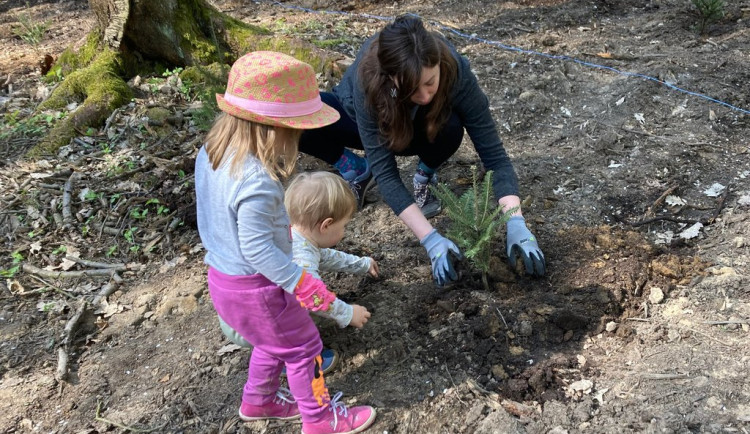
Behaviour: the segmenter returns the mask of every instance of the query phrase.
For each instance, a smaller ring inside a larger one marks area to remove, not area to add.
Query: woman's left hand
[[[517,256],[521,257],[524,263],[526,273],[537,276],[543,276],[546,271],[546,264],[544,256],[537,242],[535,237],[526,226],[523,216],[512,216],[507,223],[507,235],[506,239],[508,260],[513,268],[516,264]]]

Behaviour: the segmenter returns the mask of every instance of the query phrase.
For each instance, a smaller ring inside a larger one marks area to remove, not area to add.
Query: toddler
[[[285,204],[292,226],[293,252],[293,260],[314,277],[319,278],[319,271],[335,271],[362,274],[368,273],[374,277],[378,277],[378,264],[373,258],[356,256],[332,249],[343,237],[346,226],[357,209],[357,201],[347,182],[341,177],[329,172],[306,172],[296,176],[287,188],[285,199]],[[319,313],[335,320],[340,327],[352,326],[361,328],[367,321],[371,314],[363,307],[358,305],[349,305],[337,299],[331,306],[329,311]]]

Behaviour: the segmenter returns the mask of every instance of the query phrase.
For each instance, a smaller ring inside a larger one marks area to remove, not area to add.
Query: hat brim
[[[262,115],[240,108],[226,101],[223,94],[216,94],[217,104],[220,109],[226,113],[239,118],[272,126],[278,126],[297,129],[314,129],[329,125],[340,119],[340,113],[323,102],[322,108],[316,112],[307,115],[294,117],[274,117]]]

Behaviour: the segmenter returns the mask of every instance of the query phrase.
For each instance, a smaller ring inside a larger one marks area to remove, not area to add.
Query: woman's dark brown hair
[[[364,55],[358,72],[360,81],[363,85],[367,106],[377,121],[378,126],[390,149],[396,152],[402,151],[408,147],[414,135],[412,118],[410,112],[414,105],[409,98],[419,87],[423,68],[440,65],[440,76],[439,87],[430,104],[426,118],[427,137],[431,143],[450,115],[450,93],[457,76],[457,63],[445,41],[436,33],[427,31],[420,19],[413,16],[405,15],[397,18],[383,29]]]

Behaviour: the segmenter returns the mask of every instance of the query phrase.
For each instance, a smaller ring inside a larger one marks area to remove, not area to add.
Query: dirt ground
[[[520,178],[526,217],[545,254],[549,271],[543,279],[518,276],[506,263],[502,236],[495,251],[491,291],[483,290],[479,276],[463,263],[459,283],[440,290],[432,284],[428,257],[421,246],[378,197],[354,218],[339,249],[377,258],[383,276],[379,279],[330,274],[324,277],[343,299],[368,306],[374,316],[363,330],[342,330],[321,321],[322,340],[344,356],[341,365],[327,377],[331,392],[343,391],[346,404],[365,403],[379,408],[372,433],[750,433],[750,145],[750,0],[727,1],[726,17],[699,36],[692,3],[685,0],[509,1],[451,0],[376,2],[307,0],[300,6],[345,14],[314,13],[279,3],[217,0],[218,8],[240,19],[310,39],[341,40],[328,48],[352,57],[360,42],[385,24],[380,18],[406,12],[417,13],[446,35],[468,57],[490,101],[497,125]],[[0,293],[0,424],[2,432],[86,433],[119,432],[299,433],[300,424],[242,423],[236,415],[250,351],[234,347],[221,335],[206,287],[202,251],[192,216],[192,160],[203,136],[190,121],[191,101],[168,84],[144,78],[132,103],[116,112],[102,130],[83,136],[46,160],[28,163],[19,156],[38,138],[32,131],[3,138],[0,267],[7,283]],[[78,43],[93,23],[86,1],[32,1],[0,1],[0,109],[7,129],[13,117],[27,116],[50,89],[40,79],[38,63],[47,52],[56,57],[66,46]],[[457,191],[465,189],[477,157],[467,137],[464,145],[439,173]],[[74,275],[59,279],[54,273],[104,269],[102,265],[64,259],[65,255],[119,266],[116,278]],[[20,40],[15,30],[28,19],[49,24],[37,47]],[[157,107],[167,107],[170,122],[150,122]],[[58,379],[61,354],[68,356],[65,382]],[[410,179],[415,161],[404,159],[403,178]],[[320,164],[303,156],[301,170],[320,168]],[[80,303],[99,294],[94,312]],[[432,223],[445,230],[450,223],[443,214]]]

